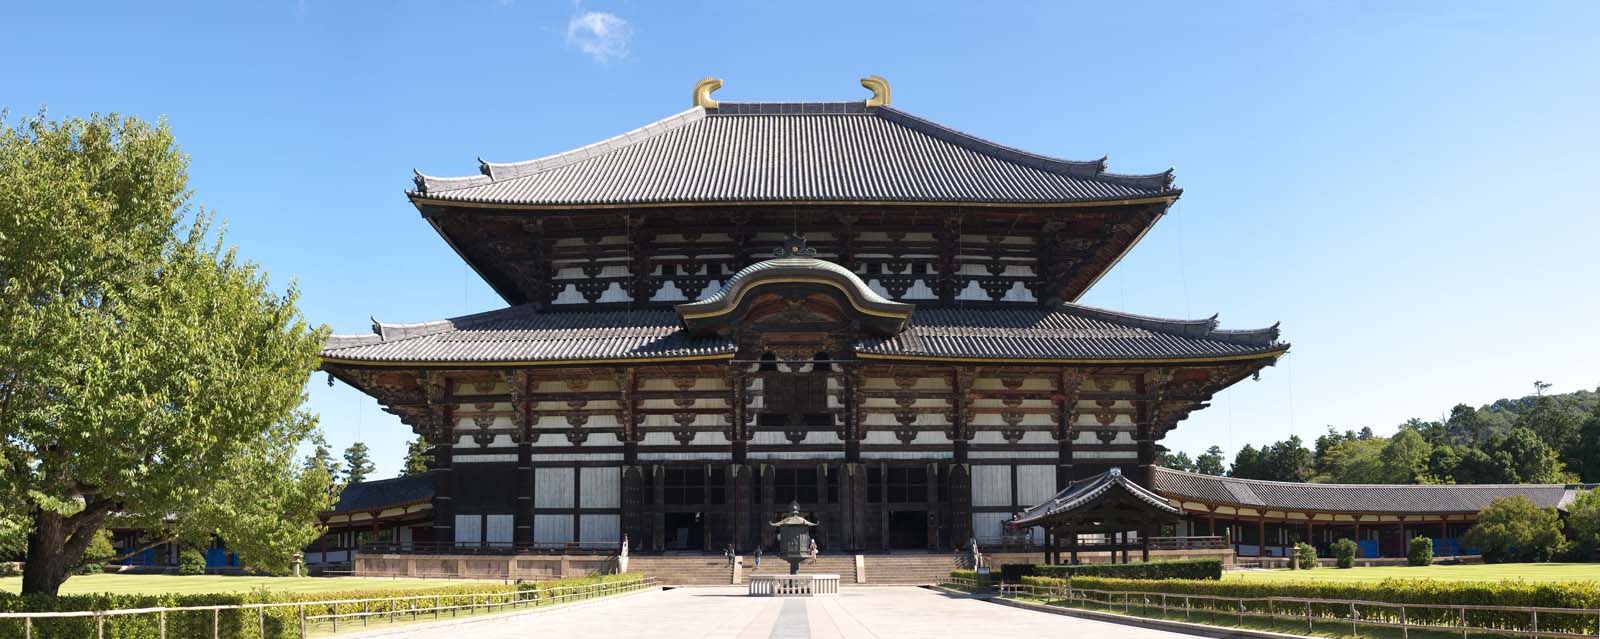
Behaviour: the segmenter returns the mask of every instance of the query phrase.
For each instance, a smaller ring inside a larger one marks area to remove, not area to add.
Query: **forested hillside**
[[[1181,452],[1166,455],[1162,463],[1169,468],[1245,478],[1334,483],[1531,483],[1600,482],[1600,392],[1582,391],[1566,394],[1544,394],[1547,384],[1535,383],[1536,394],[1514,399],[1502,399],[1477,408],[1458,403],[1442,420],[1409,419],[1389,437],[1376,436],[1371,427],[1344,430],[1331,426],[1309,446],[1297,436],[1258,447],[1247,445],[1238,451],[1231,465],[1224,471],[1221,448],[1215,446],[1193,459]]]

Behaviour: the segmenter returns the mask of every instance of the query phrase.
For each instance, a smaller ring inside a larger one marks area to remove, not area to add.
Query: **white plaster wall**
[[[573,526],[573,517],[569,515],[536,515],[534,517],[534,541],[540,543],[562,543],[575,541]]]
[[[977,506],[1011,506],[1011,479],[1009,466],[981,465],[973,465],[972,470],[972,505]]]
[[[620,508],[620,469],[613,467],[585,467],[580,469],[581,479],[580,508]]]
[[[574,508],[574,468],[535,468],[535,508]]]

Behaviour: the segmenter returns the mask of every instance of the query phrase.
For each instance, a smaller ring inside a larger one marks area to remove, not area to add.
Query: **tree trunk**
[[[79,565],[90,542],[102,526],[109,511],[109,506],[91,503],[82,511],[69,517],[38,509],[34,510],[32,518],[33,525],[28,537],[27,557],[23,567],[22,594],[38,594],[57,595],[60,587]]]

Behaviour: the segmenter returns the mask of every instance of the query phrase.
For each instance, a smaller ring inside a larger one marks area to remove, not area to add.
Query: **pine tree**
[[[349,446],[344,453],[344,457],[346,468],[346,481],[351,484],[360,482],[376,470],[370,458],[369,450],[366,444],[358,441]]]
[[[431,448],[423,437],[419,435],[409,443],[403,462],[400,476],[406,476],[424,473],[429,470],[429,464],[432,458],[431,453]]]

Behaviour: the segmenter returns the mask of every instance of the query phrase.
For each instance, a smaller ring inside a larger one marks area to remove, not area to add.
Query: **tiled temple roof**
[[[1148,504],[1155,509],[1175,515],[1183,514],[1180,509],[1172,505],[1168,499],[1137,484],[1121,473],[1120,469],[1114,467],[1106,472],[1073,482],[1049,500],[1027,509],[1014,522],[1024,526],[1038,525],[1042,520],[1070,512],[1093,502],[1109,491],[1120,490]]]
[[[1288,345],[1277,341],[1276,327],[1251,331],[1218,331],[1215,319],[1191,321],[1161,320],[1069,304],[1053,309],[921,309],[916,312],[908,329],[895,337],[866,337],[855,344],[856,352],[871,357],[985,358],[1005,360],[1146,361],[1270,357],[1287,349]],[[485,363],[632,360],[731,356],[736,347],[730,337],[695,337],[682,329],[678,315],[670,310],[629,310],[543,313],[529,304],[464,317],[417,324],[374,324],[373,334],[330,336],[323,352],[324,359],[350,363]]]
[[[1273,511],[1362,513],[1371,514],[1476,513],[1496,499],[1518,495],[1526,497],[1538,506],[1564,509],[1575,498],[1575,489],[1558,484],[1520,485],[1419,485],[1323,484],[1240,479],[1191,473],[1157,467],[1154,479],[1156,491],[1177,500],[1259,508]]]
[[[1000,353],[1012,359],[1056,360],[1174,359],[1260,355],[1286,350],[1287,345],[1277,341],[1277,327],[1246,331],[1218,330],[1215,317],[1203,320],[1167,320],[1126,314],[1073,304],[1063,304],[1056,308],[998,309],[982,308],[960,309],[939,308],[919,309],[908,329],[896,336],[863,340],[857,347],[862,354],[960,358],[986,358]]]
[[[421,473],[396,478],[352,483],[343,488],[338,502],[330,513],[344,513],[366,511],[407,504],[429,501],[434,495],[434,481],[431,473]]]
[[[695,337],[680,328],[678,315],[670,309],[542,313],[530,304],[462,317],[417,324],[386,324],[374,321],[373,334],[330,336],[323,352],[324,359],[391,362],[457,362],[464,363],[537,362],[709,357],[734,353],[733,341],[725,337]]]
[[[559,206],[741,202],[952,202],[1038,204],[1092,202],[1176,196],[1182,191],[1172,187],[1172,171],[1148,175],[1108,174],[1105,160],[1065,161],[1007,147],[886,107],[869,107],[863,102],[785,103],[723,103],[712,109],[696,107],[607,140],[562,153],[517,163],[481,163],[479,176],[435,177],[417,174],[411,196],[417,200],[504,205]]]

